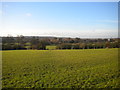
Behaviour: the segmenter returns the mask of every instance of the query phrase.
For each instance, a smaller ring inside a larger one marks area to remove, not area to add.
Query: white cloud
[[[32,14],[30,13],[26,13],[26,16],[32,16]]]
[[[6,27],[3,28],[0,34],[0,36],[2,36],[10,34],[14,36],[18,35],[31,36],[49,36],[64,37],[73,37],[88,38],[111,38],[118,37],[118,29],[101,29],[85,30],[75,30],[61,29],[57,29],[51,28],[53,29],[49,28],[35,28],[37,29],[33,28],[22,28],[18,27],[20,28],[13,26],[11,28],[11,24],[10,26]]]
[[[83,30],[79,31],[69,30],[58,30],[60,31],[52,30],[47,30],[39,31],[35,34],[41,36],[42,35],[46,36],[50,36],[65,37],[73,37],[88,38],[112,38],[110,37],[114,38],[112,37],[118,37],[118,32],[119,31],[115,30],[110,29],[112,30],[101,29],[98,29],[94,30]]]

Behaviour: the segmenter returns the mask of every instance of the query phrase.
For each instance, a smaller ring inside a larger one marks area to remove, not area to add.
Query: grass
[[[2,82],[3,88],[30,88],[94,88],[119,88],[119,84],[118,81],[120,77],[118,73],[118,49],[87,49],[85,50],[24,50],[2,51],[3,57],[3,75]]]
[[[58,47],[55,45],[49,45],[45,47],[47,48],[46,49],[50,50],[54,50]]]

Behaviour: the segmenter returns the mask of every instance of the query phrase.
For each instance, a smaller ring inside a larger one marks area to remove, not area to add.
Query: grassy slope
[[[26,87],[64,87],[62,88],[69,87],[76,87],[80,88],[95,87],[99,87],[103,88],[108,87],[118,87],[118,79],[119,77],[117,73],[118,66],[117,68],[118,62],[117,64],[118,58],[117,59],[118,53],[118,49],[100,49],[92,50],[94,49],[88,50],[39,50],[31,50],[23,51],[25,50],[7,51],[3,51],[3,87],[19,87],[17,88]]]

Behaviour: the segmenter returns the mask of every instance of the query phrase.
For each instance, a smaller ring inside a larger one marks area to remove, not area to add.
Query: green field
[[[53,88],[101,88],[119,88],[119,84],[118,81],[120,77],[118,73],[118,49],[87,49],[85,50],[20,50],[2,51],[3,59],[3,71],[2,76],[3,74],[2,82],[3,88]]]
[[[49,45],[45,47],[47,48],[46,49],[50,50],[54,50],[58,47],[55,45]]]

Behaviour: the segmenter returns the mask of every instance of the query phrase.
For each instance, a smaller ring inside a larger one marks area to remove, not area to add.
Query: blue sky
[[[16,3],[10,2],[6,2],[2,3],[2,8],[0,8],[0,13],[2,16],[2,31],[0,35],[3,36],[10,34],[14,36],[22,34],[23,35],[32,36],[46,36],[71,37],[90,38],[100,38],[117,37],[118,33],[117,30],[118,32],[118,3],[116,2],[43,2],[45,3],[41,2],[15,2]]]

